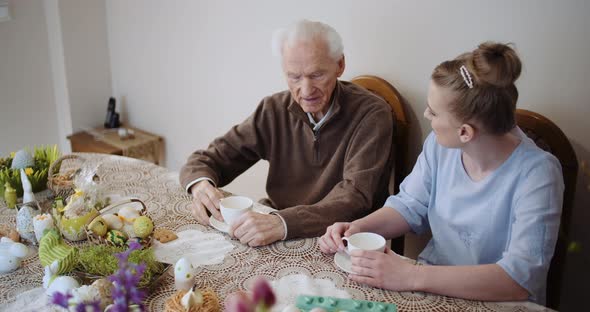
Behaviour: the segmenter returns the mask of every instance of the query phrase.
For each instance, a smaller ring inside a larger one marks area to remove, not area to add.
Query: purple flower
[[[64,308],[68,308],[68,302],[71,297],[72,299],[72,295],[69,293],[64,294],[60,292],[57,292],[53,293],[51,301],[52,304],[60,306]]]
[[[129,250],[114,255],[119,259],[119,269],[112,275],[108,279],[114,283],[114,287],[112,291],[112,295],[114,303],[113,307],[110,311],[117,312],[128,311],[131,305],[136,305],[141,312],[145,310],[142,302],[145,297],[145,293],[137,287],[146,268],[145,264],[136,264],[128,262],[128,258],[131,252],[141,248],[140,244],[136,242],[132,242],[129,246]]]
[[[65,294],[60,292],[56,292],[52,295],[51,304],[57,305],[66,309],[70,308],[69,300],[73,297],[69,292]],[[100,306],[100,301],[95,301],[88,303],[85,302],[80,303],[75,306],[75,312],[86,312],[90,311],[99,312],[101,311]],[[72,306],[75,304],[73,302]]]

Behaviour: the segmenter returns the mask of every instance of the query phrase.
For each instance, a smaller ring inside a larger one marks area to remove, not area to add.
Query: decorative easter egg
[[[127,240],[127,236],[122,232],[117,230],[109,230],[106,236],[106,240],[110,243],[116,246],[124,246]]]
[[[17,228],[18,233],[19,233],[21,238],[30,243],[36,245],[38,241],[35,236],[33,222],[33,217],[39,214],[39,211],[29,206],[25,205],[18,210],[16,218]]]
[[[96,235],[101,237],[105,235],[108,229],[107,225],[104,219],[100,216],[98,216],[88,225],[88,229]]]
[[[46,230],[50,230],[54,228],[55,228],[54,222],[53,219],[50,214],[38,214],[40,215],[36,215],[33,219],[33,225],[35,236],[38,241],[40,241],[42,237]]]
[[[136,218],[133,224],[133,228],[135,233],[137,237],[144,238],[145,238],[151,234],[153,230],[154,226],[152,221],[149,217],[145,216],[141,216],[137,218]]]
[[[176,263],[174,268],[175,286],[177,290],[188,290],[192,288],[194,283],[194,267],[187,257],[181,257]]]
[[[91,284],[91,286],[97,289],[100,297],[100,302],[101,309],[104,309],[107,305],[112,303],[113,302],[112,295],[111,297],[113,287],[113,283],[111,282],[106,278],[102,278],[95,281]]]
[[[140,214],[138,210],[132,207],[127,206],[122,208],[117,212],[118,216],[126,222],[132,223],[134,220],[140,216]]]
[[[102,217],[106,224],[109,229],[119,230],[123,227],[123,223],[120,218],[116,215],[112,214],[106,214],[102,216]]]

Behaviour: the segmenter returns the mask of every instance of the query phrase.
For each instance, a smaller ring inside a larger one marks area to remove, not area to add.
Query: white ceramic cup
[[[239,217],[243,214],[252,209],[253,205],[253,201],[249,198],[244,196],[232,196],[221,199],[220,204],[220,212],[223,217],[226,224],[230,225]]]
[[[354,250],[378,251],[383,252],[385,251],[386,241],[384,237],[378,234],[369,232],[359,232],[361,233],[356,233],[348,237],[343,237],[342,239],[347,247],[346,252],[349,253]]]

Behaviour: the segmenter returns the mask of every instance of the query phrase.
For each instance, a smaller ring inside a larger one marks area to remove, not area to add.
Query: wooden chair
[[[352,78],[351,82],[363,87],[374,93],[385,100],[392,107],[394,118],[394,134],[392,148],[391,152],[394,158],[392,171],[389,184],[389,194],[395,194],[398,192],[400,184],[408,173],[406,166],[407,161],[408,139],[408,131],[409,125],[399,92],[389,83],[383,79],[375,76],[365,75]],[[392,240],[392,248],[396,253],[403,254],[404,246],[404,236],[396,239]]]
[[[547,280],[547,306],[556,310],[559,305],[562,277],[563,273],[570,229],[570,222],[578,171],[578,163],[575,152],[567,137],[552,121],[538,113],[522,109],[516,109],[516,121],[519,127],[541,148],[553,154],[561,163],[565,187],[563,204],[559,234],[553,258],[550,267]]]

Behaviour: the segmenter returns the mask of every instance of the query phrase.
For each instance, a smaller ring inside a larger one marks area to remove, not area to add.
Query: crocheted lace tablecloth
[[[214,290],[222,300],[231,293],[242,290],[249,290],[256,276],[265,276],[272,284],[278,297],[277,309],[294,302],[294,298],[300,293],[396,303],[399,311],[543,311],[550,310],[530,302],[505,303],[472,301],[417,292],[396,292],[373,288],[349,280],[346,273],[340,270],[334,263],[334,256],[321,253],[317,244],[317,239],[298,239],[278,242],[265,247],[251,248],[207,225],[198,224],[189,213],[191,199],[179,185],[178,174],[145,161],[113,155],[84,154],[85,165],[99,165],[97,170],[106,193],[126,197],[135,197],[146,203],[149,216],[153,219],[157,228],[165,228],[178,232],[190,230],[221,235],[234,248],[225,248],[223,261],[208,262],[197,267],[196,284],[198,288]],[[20,269],[0,276],[0,310],[8,310],[17,300],[18,294],[30,292],[42,285],[43,270],[36,253],[24,261]],[[165,300],[174,294],[174,277],[167,271],[145,301],[149,311],[163,311]],[[16,210],[7,208],[0,199],[0,224],[15,224]]]

